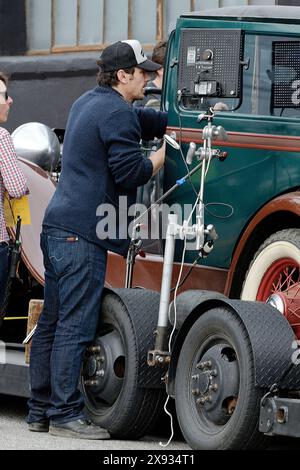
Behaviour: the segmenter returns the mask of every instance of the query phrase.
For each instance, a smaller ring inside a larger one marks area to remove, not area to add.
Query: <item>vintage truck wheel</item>
[[[140,388],[138,384],[138,378],[139,363],[138,350],[130,313],[118,297],[110,294],[104,297],[103,301],[101,322],[97,336],[93,344],[87,350],[82,369],[81,386],[85,400],[86,411],[92,421],[109,430],[112,437],[136,439],[144,435],[152,429],[159,414],[164,396],[163,389]]]
[[[278,232],[269,237],[259,249],[255,255],[247,273],[245,279],[241,294],[241,299],[246,300],[251,300],[268,301],[285,315],[294,330],[297,337],[300,338],[300,330],[298,314],[296,313],[300,307],[300,229],[286,229]]]
[[[244,326],[240,319],[228,307],[219,307],[211,310],[202,315],[194,324],[187,335],[180,354],[177,368],[175,384],[175,400],[178,419],[181,430],[188,444],[194,449],[212,450],[257,448],[264,444],[265,438],[258,430],[260,403],[263,391],[255,386],[255,377],[252,350],[248,335]]]

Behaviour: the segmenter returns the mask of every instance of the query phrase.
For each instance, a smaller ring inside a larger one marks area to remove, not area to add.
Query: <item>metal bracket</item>
[[[157,365],[161,366],[168,365],[170,362],[171,357],[170,356],[170,352],[163,351],[157,350],[153,350],[148,352],[147,364],[152,367]]]

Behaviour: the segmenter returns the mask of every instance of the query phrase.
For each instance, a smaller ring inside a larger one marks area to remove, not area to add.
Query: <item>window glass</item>
[[[261,6],[262,4],[262,0],[249,0],[249,5],[257,5]],[[275,0],[264,0],[263,4],[266,5],[272,5],[279,4],[278,2],[277,4]]]
[[[211,9],[218,8],[219,6],[219,0],[196,0],[195,3],[195,11],[199,11],[207,9]]]
[[[242,6],[247,5],[249,4],[248,0],[221,0],[220,3],[219,7],[236,6]]]
[[[128,0],[106,0],[105,5],[105,43],[112,43],[117,41],[121,39],[126,39],[128,36]]]
[[[264,0],[262,3],[262,0],[195,0],[195,11],[210,9],[221,7],[230,6],[258,5],[261,6],[262,4],[267,5],[274,5],[276,4],[276,0]]]
[[[27,7],[27,31],[29,46],[29,50],[49,50],[51,46],[51,0],[28,0]]]
[[[99,44],[103,42],[103,26],[104,0],[80,0],[80,8],[79,31],[79,45],[86,45]]]
[[[287,105],[279,106],[277,102],[274,108],[274,94],[276,79],[278,84],[278,72],[282,71],[282,64],[272,65],[273,49],[278,42],[285,42],[286,46],[283,46],[287,60],[284,66],[283,74],[279,72],[279,76],[283,77],[284,83],[279,84],[279,94],[283,86],[287,89],[294,90],[297,95],[297,83],[298,73],[293,64],[293,58],[292,56],[294,48],[288,47],[293,41],[297,50],[300,39],[295,39],[277,36],[257,35],[246,36],[246,41],[245,58],[250,58],[250,65],[249,70],[244,70],[244,96],[242,105],[237,112],[270,116],[270,115],[288,117],[295,116],[300,117],[300,110],[296,102],[294,108],[292,102]],[[293,91],[290,91],[290,96],[292,96]]]
[[[157,4],[156,0],[147,0],[147,2],[141,2],[141,0],[132,0],[132,34],[133,38],[138,39],[142,43],[156,43],[156,10]]]
[[[165,33],[167,37],[174,28],[175,28],[177,19],[181,14],[186,13],[190,11],[191,4],[190,0],[166,0],[165,5]]]
[[[55,25],[55,46],[76,46],[77,40],[77,0],[56,0],[54,5],[55,11],[54,15]]]

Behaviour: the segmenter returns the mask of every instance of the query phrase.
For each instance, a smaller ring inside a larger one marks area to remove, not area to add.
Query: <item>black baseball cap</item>
[[[125,40],[123,41],[119,41],[105,48],[102,53],[98,64],[104,72],[116,71],[122,69],[127,69],[132,67],[136,67],[149,72],[154,72],[160,69],[161,65],[153,62],[147,58],[139,41],[135,40]]]

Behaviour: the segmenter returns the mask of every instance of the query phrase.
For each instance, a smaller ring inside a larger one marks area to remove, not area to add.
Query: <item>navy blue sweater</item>
[[[150,109],[134,108],[116,91],[108,87],[96,87],[80,97],[72,106],[67,125],[64,143],[61,175],[56,191],[45,213],[43,225],[67,230],[103,247],[126,256],[129,241],[124,236],[124,226],[119,237],[120,222],[117,211],[116,234],[105,239],[99,238],[99,222],[105,218],[104,214],[99,215],[99,205],[111,204],[117,209],[119,204],[119,196],[126,196],[128,207],[135,203],[137,187],[146,183],[151,177],[153,170],[152,162],[140,151],[139,139],[150,140],[156,137],[160,138],[164,134],[167,123],[167,114]],[[123,224],[130,221],[126,218],[122,217]],[[125,212],[123,206],[122,213],[123,217]]]

